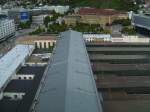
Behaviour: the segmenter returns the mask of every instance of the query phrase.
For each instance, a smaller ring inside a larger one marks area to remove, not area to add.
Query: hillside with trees
[[[138,4],[134,4],[134,1],[132,0],[69,0],[68,4],[72,5],[73,6],[87,6],[101,8],[112,8],[118,10],[126,10],[124,11],[137,10],[138,8]],[[62,2],[63,1],[65,0],[63,0],[58,0]]]
[[[42,2],[44,6],[46,4],[47,4],[51,5],[49,4],[54,5],[69,5],[73,7],[88,6],[86,7],[90,6],[89,7],[106,8],[112,8],[118,10],[122,10],[129,11],[131,10],[136,11],[138,8],[138,4],[135,4],[134,1],[136,0],[42,0],[21,0],[21,2],[23,2],[27,3],[27,1],[28,1],[35,5],[36,4],[38,4],[39,2],[40,1],[41,4]],[[8,1],[8,0],[0,0],[0,4],[1,4]],[[137,3],[139,3],[138,1]],[[10,1],[12,0],[9,0]]]

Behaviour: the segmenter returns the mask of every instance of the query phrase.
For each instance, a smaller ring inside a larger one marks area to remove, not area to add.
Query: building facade
[[[51,15],[38,15],[36,16],[32,16],[32,24],[38,25],[42,25],[44,23],[44,19],[46,16],[50,16],[51,18]]]
[[[10,19],[14,19],[15,23],[18,24],[20,22],[24,22],[29,20],[29,15],[30,15],[28,10],[26,9],[19,8],[16,8],[8,10],[8,16]]]
[[[35,45],[36,48],[50,48],[54,46],[56,42],[56,37],[52,36],[32,36],[26,35],[28,36],[24,36],[17,39],[16,42],[18,44],[30,44]]]
[[[83,34],[83,38],[84,38],[86,42],[94,42],[99,43],[103,42],[101,43],[106,42],[112,42],[116,43],[114,42],[123,43],[148,43],[150,42],[150,38],[146,37],[140,37],[136,35],[127,35],[117,34],[113,35],[107,34]]]
[[[150,42],[150,38],[144,37],[146,38],[140,38],[139,36],[133,35],[123,35],[120,37],[113,37],[111,38],[111,42],[120,42],[133,43],[149,43]]]
[[[57,13],[63,14],[69,10],[69,6],[48,6],[49,11],[50,10],[53,10]]]
[[[113,24],[111,23],[115,20],[123,19],[127,19],[128,18],[128,14],[125,12],[120,12],[113,9],[103,9],[87,8],[82,8],[74,15],[70,15],[65,17],[64,19],[65,23],[69,25],[73,23],[74,25],[75,21],[82,23],[95,24],[99,24],[103,26],[107,25],[108,24]],[[81,18],[76,18],[79,17]]]
[[[65,16],[64,19],[65,24],[70,25],[74,25],[72,26],[76,25],[77,22],[80,22],[81,17],[77,15],[68,15],[70,16]]]
[[[5,40],[5,39],[10,37],[11,36],[15,35],[15,25],[14,20],[5,19],[1,19],[3,20],[0,20],[0,40]]]
[[[86,42],[111,42],[111,35],[109,34],[83,34],[83,38],[84,38]]]

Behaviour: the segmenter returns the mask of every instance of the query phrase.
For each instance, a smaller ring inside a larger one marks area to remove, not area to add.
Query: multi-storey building
[[[1,19],[0,22],[0,41],[4,40],[14,35],[15,35],[15,27],[14,20],[5,19]]]
[[[43,15],[32,16],[32,24],[37,25],[42,25],[44,22],[44,18],[47,16],[52,17],[52,15],[50,15],[44,14],[46,15],[41,14]]]
[[[111,23],[115,20],[123,19],[127,19],[128,18],[128,14],[125,12],[115,11],[117,10],[111,9],[104,9],[88,8],[82,8],[76,13],[78,14],[66,16],[64,19],[65,23],[69,25],[71,24],[72,26],[72,22],[74,24],[76,22],[84,23],[93,24],[99,24],[103,26],[107,25],[108,24],[113,24]]]

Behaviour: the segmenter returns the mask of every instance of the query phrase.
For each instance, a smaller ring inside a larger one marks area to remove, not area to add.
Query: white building
[[[10,37],[11,36],[15,35],[15,25],[14,20],[5,19],[1,19],[0,22],[0,40],[5,40],[5,39]]]
[[[0,6],[0,14],[3,14],[8,15],[8,10],[10,9],[2,9]]]
[[[42,11],[40,10],[44,11],[48,10],[51,11],[55,11],[57,13],[63,14],[69,10],[69,6],[50,6],[46,5],[44,6],[36,7],[33,9],[31,10],[35,11],[39,11],[37,10]]]
[[[86,42],[119,42],[134,43],[149,43],[150,42],[150,38],[144,37],[140,37],[136,35],[126,35],[118,34],[114,35],[106,34],[83,34],[83,38],[84,38]]]
[[[147,37],[143,38],[144,37],[140,38],[139,36],[133,35],[123,35],[120,37],[112,37],[111,40],[113,42],[121,42],[134,43],[149,43],[150,42],[150,38],[145,38]]]
[[[47,16],[53,17],[51,16],[53,15],[38,15],[36,16],[32,16],[32,24],[38,25],[42,25],[44,21],[44,18]]]
[[[48,6],[49,11],[50,10],[53,10],[57,13],[63,14],[69,10],[69,6]]]
[[[111,35],[109,34],[83,34],[83,38],[88,42],[110,42],[111,40]]]

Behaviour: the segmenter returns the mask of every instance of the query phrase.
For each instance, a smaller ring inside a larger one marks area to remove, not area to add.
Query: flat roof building
[[[47,56],[48,53],[49,55],[51,51],[48,48],[46,51],[42,52],[38,52],[41,50],[43,51],[43,49],[34,49],[35,48],[34,45],[22,45],[18,44],[20,45],[16,45],[16,47],[7,53],[4,59],[0,60],[0,66],[1,64],[0,71],[0,85],[3,81],[4,83],[4,85],[0,91],[3,93],[1,93],[0,106],[0,112],[30,112],[30,108],[31,106],[39,86],[45,70],[47,66],[48,61],[50,57],[50,55]],[[33,55],[36,60],[34,62]],[[2,69],[2,73],[1,71]]]
[[[20,65],[24,64],[25,61],[28,56],[30,56],[34,49],[34,46],[32,45],[17,45],[17,46],[13,48],[13,49],[0,59],[0,89],[2,93],[4,89],[11,79],[16,73],[19,66],[20,68]],[[1,95],[3,94],[1,93],[0,93]],[[3,97],[2,95],[1,98]]]
[[[150,109],[150,79],[149,75],[150,67],[150,57],[149,59],[150,51],[150,44],[148,43],[138,43],[134,42],[130,43],[125,42],[119,43],[115,43],[111,42],[109,43],[104,42],[106,43],[87,43],[87,51],[88,51],[94,76],[96,81],[97,87],[99,91],[103,98],[103,107],[105,112],[148,112]]]

